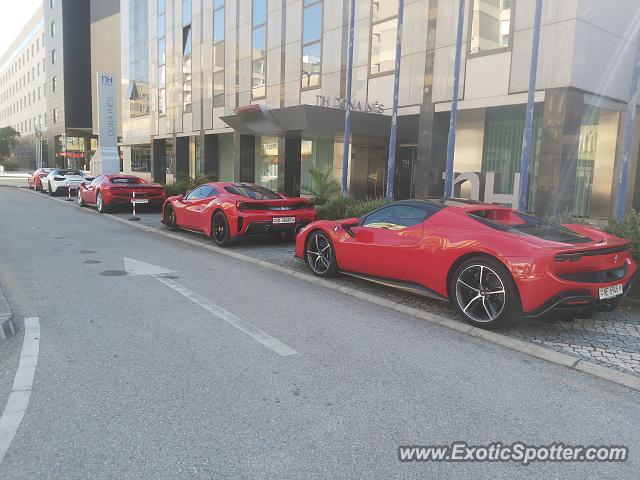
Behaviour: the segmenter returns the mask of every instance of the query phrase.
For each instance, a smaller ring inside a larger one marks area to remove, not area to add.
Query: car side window
[[[101,176],[97,176],[90,184],[91,186],[95,186],[99,184],[102,180],[103,177]]]
[[[208,198],[217,195],[219,192],[213,187],[207,185],[199,188],[203,191],[201,191],[201,197],[199,198]]]
[[[428,212],[422,210],[417,208],[405,205],[396,205],[383,208],[377,211],[372,213],[365,218],[362,225],[372,228],[382,228],[392,230],[397,230],[417,225],[427,218]]]
[[[185,200],[194,200],[202,198],[204,198],[203,193],[202,191],[203,187],[198,187],[190,192],[185,198]]]

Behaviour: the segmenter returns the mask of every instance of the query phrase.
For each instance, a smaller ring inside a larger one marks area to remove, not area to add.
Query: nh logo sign
[[[102,74],[100,78],[101,80],[101,84],[104,85],[113,85],[113,77],[114,76]]]
[[[519,185],[520,173],[514,173],[513,190],[513,194],[495,193],[495,184],[500,182],[500,174],[495,172],[466,172],[460,173],[454,172],[454,179],[453,183],[454,191],[454,196],[459,197],[462,184],[468,182],[470,187],[470,199],[490,203],[508,204],[517,210],[519,195]],[[442,172],[442,178],[446,179],[446,172]]]

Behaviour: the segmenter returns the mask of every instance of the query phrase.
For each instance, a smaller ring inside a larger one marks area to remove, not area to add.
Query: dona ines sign
[[[345,98],[325,96],[323,95],[316,95],[316,106],[330,107],[344,110],[348,109],[352,111],[380,114],[384,114],[384,105],[376,101],[372,103],[368,102],[355,101],[355,102],[348,103]]]
[[[506,204],[511,206],[518,209],[520,173],[515,173],[513,183],[513,194],[495,193],[495,184],[500,182],[500,174],[495,172],[471,172],[454,173],[453,188],[453,196],[460,197],[461,188],[463,184],[469,183],[471,199],[488,203]],[[446,172],[442,172],[442,178],[446,179]]]

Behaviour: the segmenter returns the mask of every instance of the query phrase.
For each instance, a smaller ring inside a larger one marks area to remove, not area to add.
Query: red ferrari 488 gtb
[[[485,328],[492,328],[519,317],[553,319],[589,318],[595,311],[609,311],[615,308],[629,288],[636,274],[637,267],[631,256],[630,242],[585,225],[558,225],[505,207],[455,199],[437,201],[409,200],[392,203],[362,217],[338,221],[318,221],[304,227],[296,238],[296,257],[305,260],[313,272],[320,276],[331,276],[341,272],[444,300],[450,300],[462,316],[471,324]]]
[[[44,193],[42,185],[41,179],[49,174],[53,169],[51,168],[40,168],[33,172],[33,173],[28,179],[28,183],[29,189],[32,189],[40,191]]]
[[[246,236],[272,234],[283,232],[292,236],[304,226],[315,220],[316,216],[315,206],[306,198],[287,198],[264,187],[248,183],[211,182],[200,186],[184,195],[169,197],[164,205],[163,222],[170,231],[179,228],[200,232],[212,237],[216,244],[227,247],[239,237]]]

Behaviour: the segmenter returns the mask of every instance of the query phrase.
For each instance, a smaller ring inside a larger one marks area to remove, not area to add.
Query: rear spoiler
[[[631,241],[617,246],[611,247],[596,248],[569,252],[556,254],[553,258],[558,262],[565,262],[563,261],[575,262],[586,256],[596,256],[624,252],[631,249]]]

